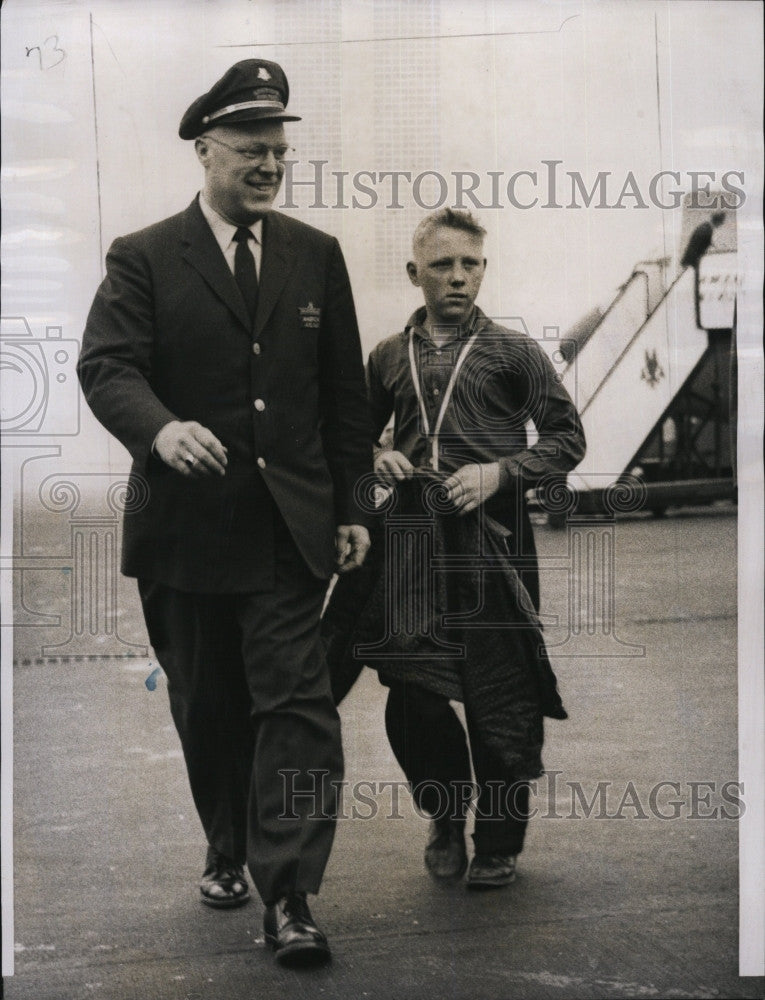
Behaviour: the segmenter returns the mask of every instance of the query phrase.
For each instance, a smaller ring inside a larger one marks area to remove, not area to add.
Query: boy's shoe
[[[441,881],[455,881],[461,878],[467,867],[467,856],[465,844],[465,823],[433,821],[431,825],[430,837],[424,857],[426,867],[432,876]]]
[[[478,854],[472,860],[468,874],[467,885],[469,889],[487,889],[504,887],[510,884],[515,880],[516,872],[516,855]]]

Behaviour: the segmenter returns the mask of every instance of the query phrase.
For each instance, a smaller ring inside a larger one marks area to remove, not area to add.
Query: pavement
[[[15,975],[3,981],[7,1000],[237,1000],[256,997],[493,1000],[594,1000],[598,998],[762,998],[765,982],[737,977],[737,816],[742,808],[737,789],[736,546],[735,507],[721,506],[617,522],[614,538],[614,630],[605,637],[602,618],[591,635],[551,650],[570,720],[547,723],[546,769],[531,802],[537,807],[515,884],[504,890],[474,894],[461,885],[444,888],[429,880],[421,859],[428,825],[414,811],[382,729],[384,690],[367,670],[341,707],[349,784],[332,858],[313,912],[330,937],[335,959],[324,969],[299,972],[279,969],[262,941],[262,905],[254,899],[239,911],[213,911],[199,904],[197,888],[205,847],[188,789],[179,745],[169,715],[163,676],[151,691],[145,682],[156,666],[149,657],[44,657],[35,631],[19,629],[15,673]],[[546,627],[551,647],[568,639],[568,534],[539,526],[537,536],[543,563],[543,610],[560,618]],[[122,634],[144,642],[135,596],[128,581],[120,593]],[[44,582],[24,597],[28,609],[45,607]]]

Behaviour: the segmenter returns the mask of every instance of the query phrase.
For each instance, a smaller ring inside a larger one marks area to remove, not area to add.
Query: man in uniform
[[[204,188],[184,212],[114,242],[107,256],[107,276],[98,290],[87,321],[79,367],[80,384],[95,415],[132,453],[131,498],[124,520],[123,573],[136,577],[150,639],[167,677],[171,709],[183,748],[191,790],[209,844],[200,897],[208,906],[231,907],[248,900],[245,861],[266,907],[264,932],[280,963],[297,965],[324,961],[330,954],[326,938],[314,923],[305,896],[318,890],[335,833],[333,783],[343,776],[340,731],[317,627],[328,581],[335,570],[345,573],[362,563],[369,541],[364,515],[354,502],[354,485],[371,467],[371,440],[359,337],[348,275],[337,240],[271,210],[289,155],[283,123],[301,120],[286,112],[289,85],[280,65],[256,58],[236,64],[183,115],[178,135],[193,142],[204,173]]]
[[[468,213],[444,209],[424,218],[414,233],[413,258],[407,265],[409,279],[423,291],[425,306],[414,313],[403,331],[381,342],[369,356],[367,374],[374,433],[378,436],[394,414],[393,445],[377,453],[374,466],[380,478],[393,485],[412,478],[419,469],[444,474],[441,510],[449,506],[456,519],[480,508],[484,519],[500,526],[522,584],[520,601],[499,610],[507,622],[525,617],[533,624],[539,604],[539,585],[533,537],[524,492],[548,475],[566,474],[584,457],[585,444],[580,419],[546,355],[528,335],[496,325],[474,305],[485,273],[484,230]],[[523,846],[528,818],[528,780],[541,774],[542,715],[565,718],[545,656],[542,666],[533,652],[520,653],[506,642],[512,633],[495,631],[499,617],[476,627],[476,614],[485,598],[454,585],[464,605],[447,609],[473,621],[473,632],[467,632],[467,661],[459,665],[457,684],[461,684],[478,792],[473,856],[467,886],[482,889],[504,886],[514,880],[516,859]],[[467,868],[464,789],[472,780],[466,733],[444,692],[452,690],[447,659],[427,672],[416,663],[380,667],[382,680],[390,686],[385,717],[389,741],[421,811],[434,817],[424,863],[434,878],[449,880],[460,878]],[[508,713],[489,734],[487,713],[478,716],[465,696],[490,670],[498,705],[502,697]],[[482,644],[480,658],[499,662],[470,662],[477,632],[489,636],[494,628],[494,641]],[[527,423],[533,422],[539,438],[529,447]],[[486,598],[499,592],[499,584],[486,582]],[[457,562],[473,555],[459,552]]]

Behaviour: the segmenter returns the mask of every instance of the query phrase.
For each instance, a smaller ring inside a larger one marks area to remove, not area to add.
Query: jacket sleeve
[[[84,394],[94,415],[128,450],[139,467],[144,467],[148,461],[154,439],[163,426],[176,418],[157,397],[150,385],[154,344],[153,300],[151,276],[147,263],[141,254],[126,238],[113,242],[106,259],[107,274],[97,292],[87,320],[78,366],[78,374]]]
[[[546,475],[568,473],[583,459],[586,447],[584,431],[578,413],[568,393],[561,383],[549,358],[536,342],[529,338],[526,343],[526,359],[520,366],[520,394],[527,402],[528,416],[533,422],[539,438],[532,446],[500,459],[500,490],[515,490],[519,478],[524,489],[535,486]]]
[[[320,345],[320,375],[323,448],[334,486],[336,524],[372,524],[374,519],[359,503],[355,488],[362,478],[372,471],[372,437],[357,319],[347,270],[338,242],[333,240],[327,267],[325,306]]]
[[[366,381],[372,424],[372,433],[375,444],[374,448],[375,454],[383,450],[379,442],[380,436],[387,425],[393,413],[394,407],[394,401],[392,393],[385,387],[380,372],[379,363],[379,349],[377,348],[370,353],[366,368]]]

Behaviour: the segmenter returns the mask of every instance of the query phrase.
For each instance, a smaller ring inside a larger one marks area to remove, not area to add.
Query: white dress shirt
[[[234,258],[237,245],[233,238],[238,226],[230,222],[211,207],[204,196],[204,192],[200,192],[199,203],[202,212],[211,229],[213,234],[221,249],[232,273],[234,272]],[[256,273],[260,278],[260,273],[262,250],[262,218],[248,227],[252,235],[252,241],[247,240],[249,248],[253,254],[255,262]]]

